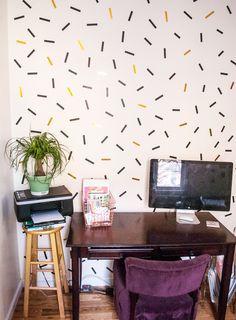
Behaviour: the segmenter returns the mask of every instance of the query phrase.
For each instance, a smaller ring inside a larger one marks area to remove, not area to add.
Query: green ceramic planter
[[[51,181],[51,176],[28,176],[27,179],[29,183],[31,194],[35,196],[42,196],[48,194]]]

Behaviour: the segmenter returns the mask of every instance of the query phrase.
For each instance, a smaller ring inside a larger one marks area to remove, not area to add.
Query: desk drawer
[[[175,247],[160,247],[159,249],[159,253],[163,256],[197,256],[201,254],[208,254],[213,256],[223,254],[225,253],[225,250],[219,246],[210,246],[204,247],[193,246],[189,247],[181,247],[183,248]]]
[[[110,247],[104,248],[94,247],[90,247],[88,250],[88,258],[91,259],[96,258],[94,259],[103,258],[111,259],[118,258],[122,258],[130,256],[141,257],[148,257],[152,254],[153,250],[153,248],[123,248],[119,248],[115,247],[115,248]]]

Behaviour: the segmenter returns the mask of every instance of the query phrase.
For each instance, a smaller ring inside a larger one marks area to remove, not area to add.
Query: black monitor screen
[[[229,162],[178,160],[152,159],[150,163],[149,197],[149,207],[156,208],[182,209],[199,210],[228,211],[230,210],[231,191],[233,163]]]

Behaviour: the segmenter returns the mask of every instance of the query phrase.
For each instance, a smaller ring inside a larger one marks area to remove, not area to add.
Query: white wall
[[[10,89],[13,131],[14,136],[28,135],[29,131],[51,131],[73,151],[73,157],[64,174],[55,181],[55,185],[64,184],[74,193],[81,191],[82,178],[107,176],[117,203],[117,211],[149,210],[147,204],[149,159],[154,158],[167,158],[235,161],[235,105],[236,45],[234,39],[236,4],[234,0],[196,1],[183,0],[175,1],[168,0],[86,1],[33,1],[21,2],[12,0],[9,4],[9,23]],[[85,278],[106,278],[107,268],[92,262],[85,262]],[[232,231],[236,225],[235,204],[232,200],[231,214],[216,213],[220,220]],[[22,175],[17,173],[15,177],[15,189],[27,188],[27,185],[21,185]],[[80,209],[80,195],[74,201],[76,211]],[[23,248],[21,244],[19,256],[23,257]],[[233,197],[235,193],[235,178],[233,184]],[[95,275],[92,266],[98,271]]]
[[[1,39],[0,62],[0,95],[1,107],[0,130],[0,160],[1,164],[0,177],[0,262],[1,260],[0,267],[0,320],[6,320],[10,319],[20,290],[20,279],[18,253],[16,230],[16,221],[12,202],[13,190],[12,172],[9,168],[9,166],[4,157],[4,147],[6,140],[10,138],[11,134],[10,129],[10,113],[9,94],[8,57],[7,24],[7,1],[0,1],[0,35]]]

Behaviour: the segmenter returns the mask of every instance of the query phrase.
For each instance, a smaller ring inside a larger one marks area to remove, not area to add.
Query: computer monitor
[[[156,208],[180,209],[198,211],[202,210],[221,211],[230,211],[233,162],[227,162],[206,161],[188,160],[156,159],[152,159],[150,162],[149,198],[149,207]]]

